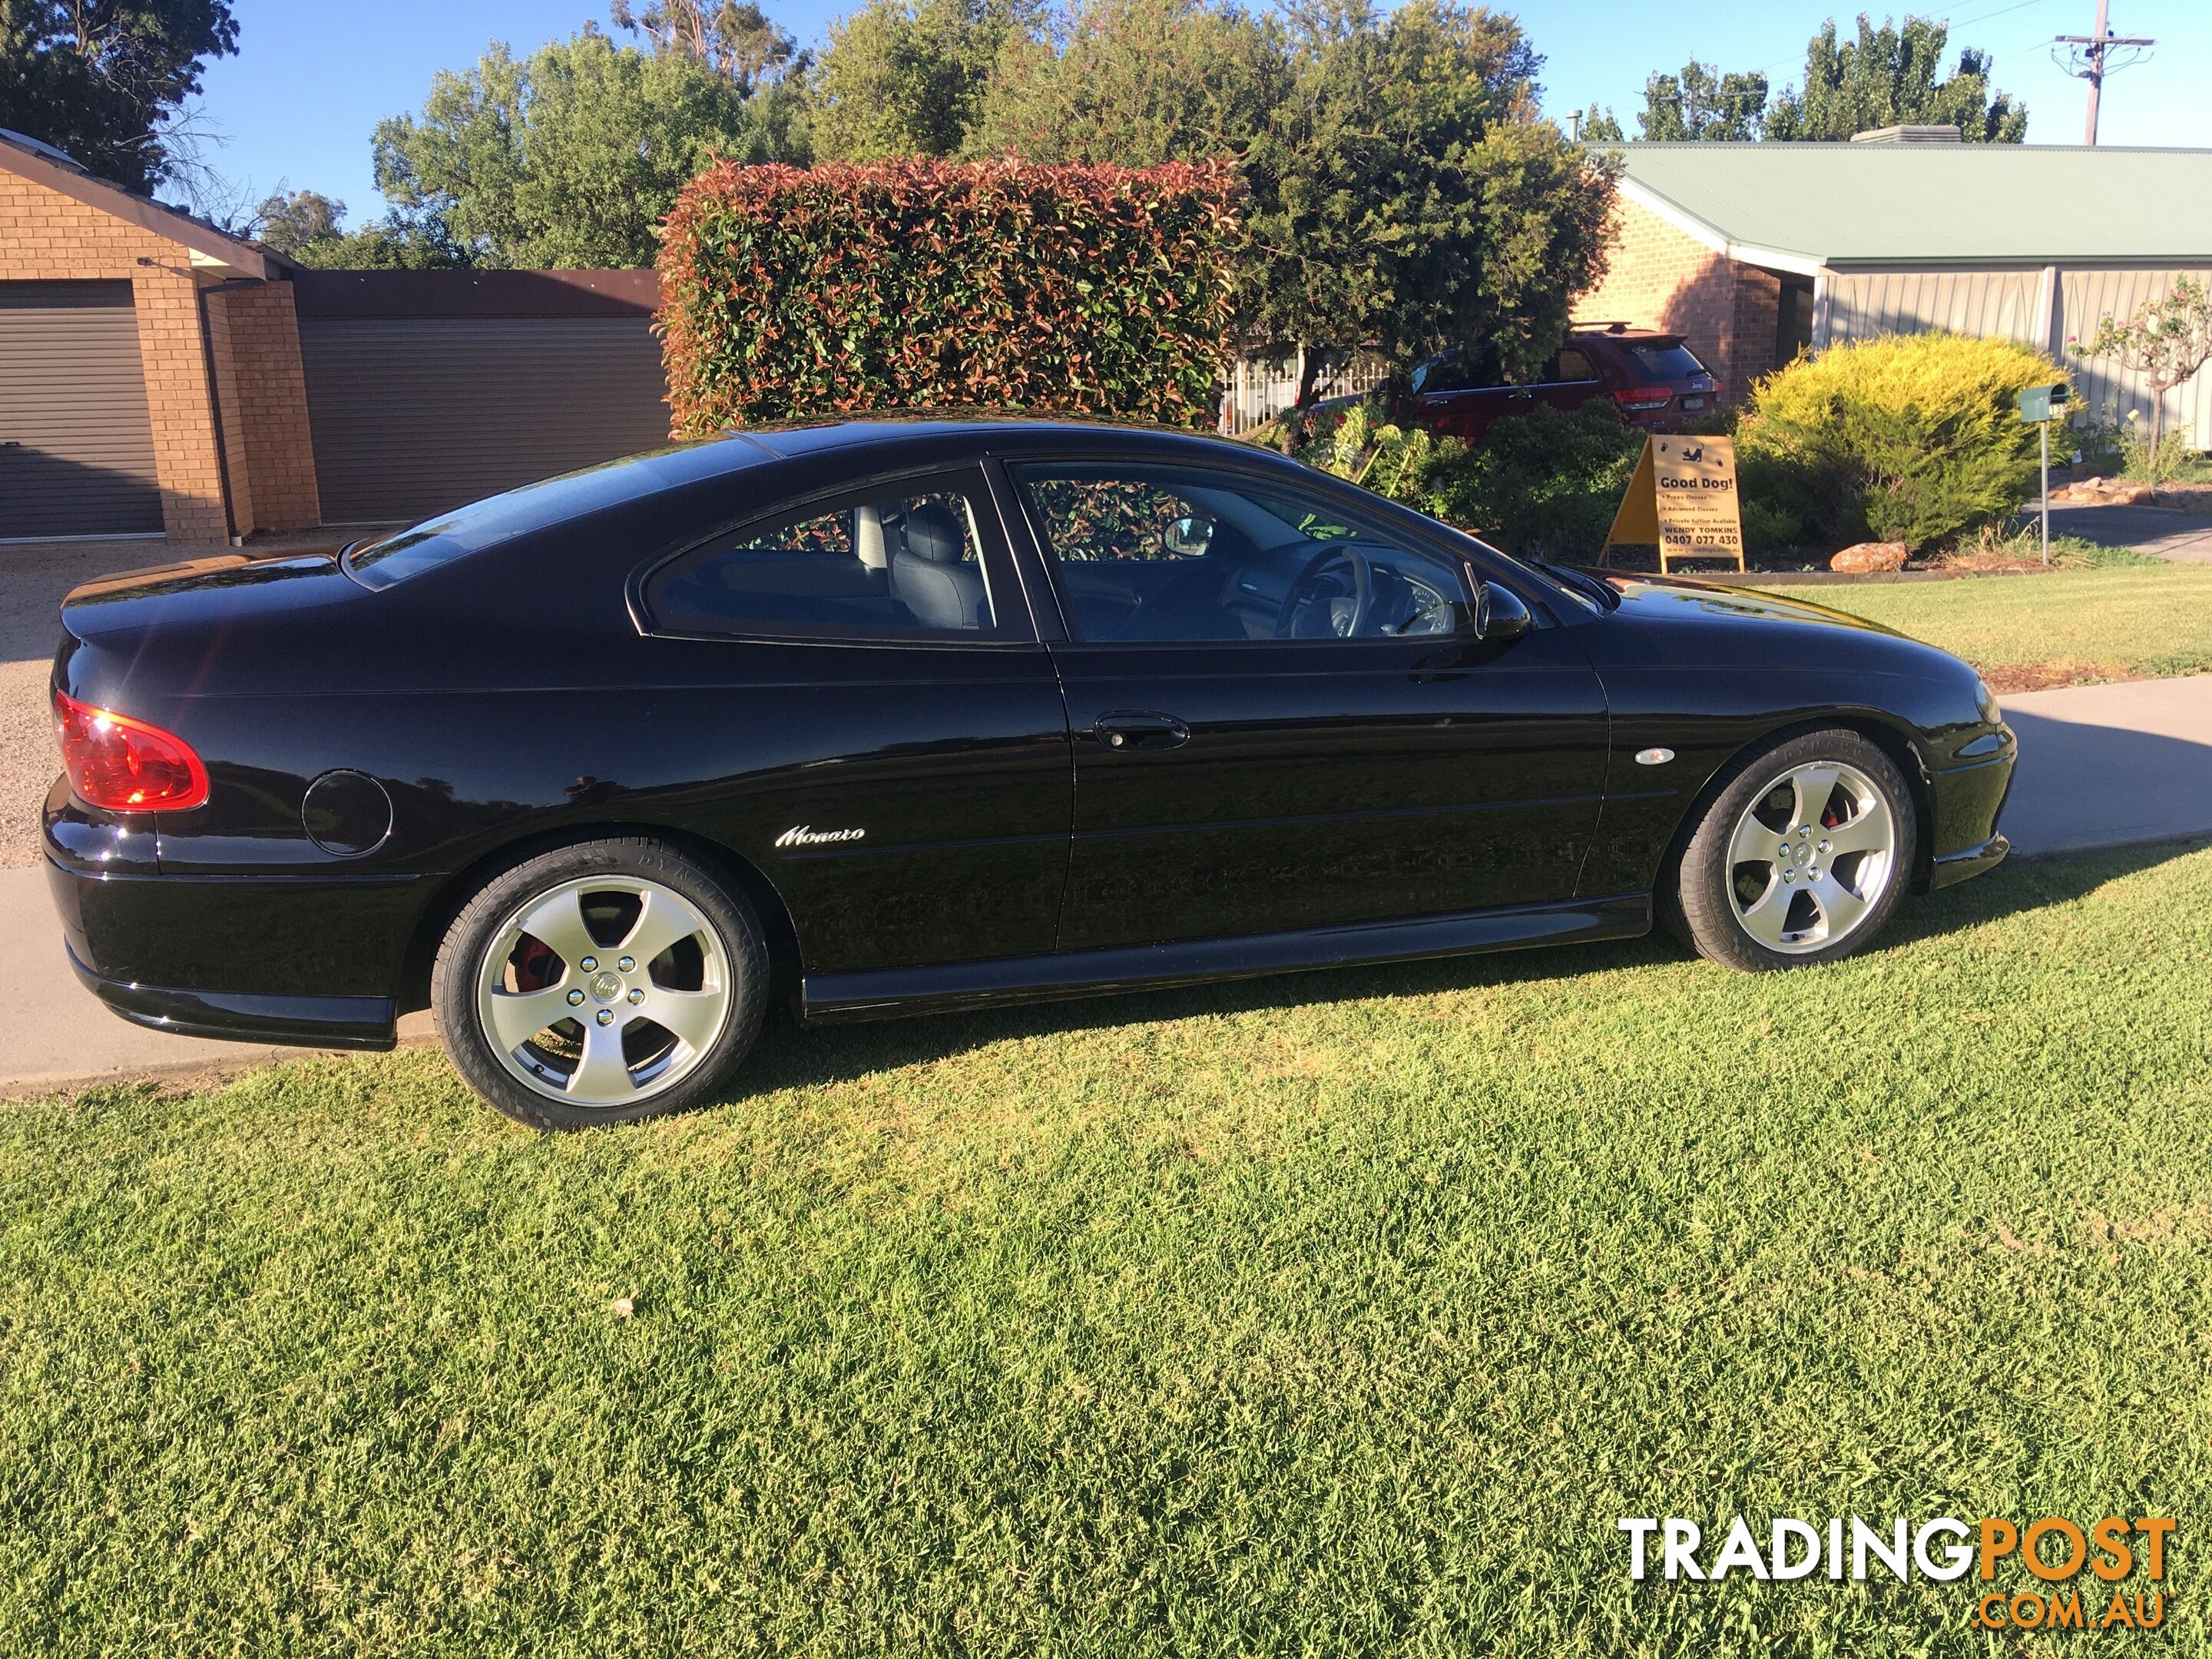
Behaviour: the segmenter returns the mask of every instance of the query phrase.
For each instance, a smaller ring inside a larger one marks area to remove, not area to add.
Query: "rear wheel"
[[[1759,971],[1840,959],[1871,942],[1895,909],[1917,856],[1919,824],[1905,777],[1885,751],[1857,733],[1841,729],[1816,732],[1778,745],[1746,763],[1705,811],[1686,847],[1678,872],[1677,914],[1688,941],[1705,957],[1741,971]]]
[[[536,857],[493,879],[465,907],[447,932],[434,968],[431,1000],[441,1037],[457,1069],[486,1103],[521,1121],[548,1129],[639,1119],[684,1109],[713,1096],[751,1047],[765,1004],[769,969],[762,932],[749,903],[693,858],[656,839],[592,842]]]

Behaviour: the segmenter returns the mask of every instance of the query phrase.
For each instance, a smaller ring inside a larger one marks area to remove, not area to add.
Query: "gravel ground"
[[[42,803],[59,770],[46,699],[52,661],[60,635],[57,612],[69,590],[102,574],[237,550],[221,544],[198,545],[151,540],[29,543],[0,547],[0,868],[31,868],[40,860],[40,823]],[[249,554],[336,545],[334,536],[317,534],[247,546]]]

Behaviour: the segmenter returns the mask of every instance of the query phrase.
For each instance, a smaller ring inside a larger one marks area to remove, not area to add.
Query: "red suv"
[[[1390,407],[1390,417],[1475,443],[1496,419],[1528,412],[1538,402],[1565,412],[1597,397],[1610,396],[1625,423],[1651,430],[1677,429],[1715,408],[1719,387],[1678,334],[1636,328],[1617,323],[1577,324],[1562,347],[1534,375],[1516,380],[1506,374],[1495,341],[1452,349],[1418,364]]]

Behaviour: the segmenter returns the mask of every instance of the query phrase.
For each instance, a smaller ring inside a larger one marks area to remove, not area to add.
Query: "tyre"
[[[1838,960],[1862,948],[1878,935],[1898,904],[1917,861],[1920,831],[1913,798],[1903,774],[1884,750],[1856,732],[1838,729],[1816,732],[1784,742],[1742,762],[1701,817],[1680,858],[1674,893],[1662,895],[1662,909],[1699,955],[1740,971],[1761,971]]]
[[[431,1001],[440,1037],[462,1078],[485,1102],[517,1121],[545,1129],[641,1119],[683,1110],[711,1097],[752,1047],[765,1006],[769,970],[763,933],[750,903],[696,859],[656,839],[624,837],[567,847],[526,861],[491,879],[465,907],[448,929],[434,963]]]

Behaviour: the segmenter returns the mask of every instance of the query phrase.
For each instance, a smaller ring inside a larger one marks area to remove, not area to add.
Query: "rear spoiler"
[[[228,553],[117,572],[74,587],[64,598],[64,605],[134,587],[158,580],[192,576],[238,568],[253,561],[244,553]]]

